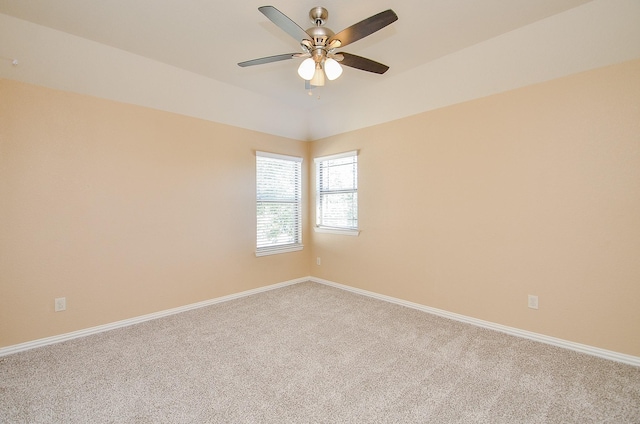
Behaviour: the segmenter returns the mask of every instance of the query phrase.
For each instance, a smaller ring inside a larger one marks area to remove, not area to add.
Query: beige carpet
[[[463,324],[311,282],[287,287],[153,321],[0,358],[0,422],[7,423],[579,423],[640,423],[640,368],[609,361]]]

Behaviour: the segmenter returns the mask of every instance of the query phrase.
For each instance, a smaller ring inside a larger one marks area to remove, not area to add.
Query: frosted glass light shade
[[[315,73],[315,61],[311,58],[307,58],[299,65],[298,72],[299,76],[305,80],[311,80]]]
[[[340,64],[335,60],[331,58],[326,58],[324,65],[324,70],[328,79],[332,81],[338,78],[342,74],[343,70]]]
[[[325,75],[320,64],[318,63],[317,63],[315,68],[315,72],[312,79],[311,78],[310,84],[314,86],[324,86],[325,82]]]

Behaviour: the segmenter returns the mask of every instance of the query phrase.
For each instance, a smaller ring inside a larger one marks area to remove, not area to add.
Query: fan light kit
[[[385,27],[398,19],[397,15],[390,9],[372,16],[349,27],[336,34],[328,28],[323,26],[328,17],[328,10],[322,7],[315,7],[310,10],[309,16],[314,26],[305,31],[293,21],[273,6],[263,6],[258,8],[267,18],[298,41],[302,49],[302,53],[289,53],[241,62],[237,64],[242,67],[264,64],[295,58],[305,58],[298,68],[298,75],[302,78],[312,87],[323,86],[325,82],[325,77],[331,81],[337,79],[343,72],[342,65],[374,73],[381,74],[385,73],[389,67],[370,59],[344,52],[336,53],[336,49],[340,48],[359,40]]]

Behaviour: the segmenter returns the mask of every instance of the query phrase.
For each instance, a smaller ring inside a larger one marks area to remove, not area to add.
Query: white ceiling
[[[335,111],[342,104],[353,104],[353,99],[380,89],[386,96],[380,102],[404,100],[387,98],[395,91],[383,86],[432,63],[519,29],[590,2],[586,0],[373,0],[365,1],[324,0],[319,3],[330,11],[326,26],[337,32],[382,10],[393,9],[399,17],[398,21],[370,36],[346,47],[345,51],[387,64],[391,68],[385,75],[376,75],[347,67],[340,78],[315,91],[310,97],[296,71],[300,59],[290,60],[246,68],[237,67],[237,62],[272,55],[299,51],[298,43],[259,12],[258,7],[269,3],[262,0],[237,1],[201,0],[118,0],[100,1],[74,0],[0,0],[0,13],[90,40],[147,58],[265,97],[291,110],[306,111],[309,121],[323,119],[322,111]],[[272,4],[305,29],[311,25],[308,16],[309,8],[318,5],[315,0],[279,0]],[[284,134],[305,139],[323,136],[350,129],[349,125],[333,130],[314,130],[311,122],[305,134]],[[398,96],[411,97],[411,92],[398,92]],[[248,104],[246,112],[255,113]]]

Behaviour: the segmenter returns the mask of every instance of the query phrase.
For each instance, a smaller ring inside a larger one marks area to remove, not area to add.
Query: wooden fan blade
[[[339,63],[346,66],[370,72],[379,74],[383,74],[390,68],[385,65],[363,57],[351,54],[345,52],[341,52],[343,59]]]
[[[238,63],[239,66],[244,67],[264,64],[279,61],[290,59],[301,55],[298,53],[287,53],[289,54],[284,54],[266,57],[250,60]]]
[[[396,21],[399,17],[390,9],[379,13],[355,24],[341,31],[328,39],[328,44],[335,40],[341,41],[338,47],[342,47],[359,40],[379,30]]]
[[[306,33],[307,32],[285,15],[273,6],[262,6],[257,9],[275,24],[284,31],[290,35],[299,42],[305,39],[311,40],[311,37]]]

